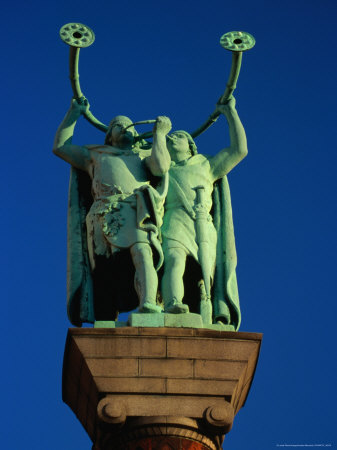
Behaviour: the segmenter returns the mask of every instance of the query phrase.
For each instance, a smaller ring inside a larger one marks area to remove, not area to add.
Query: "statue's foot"
[[[171,302],[165,309],[165,313],[178,314],[188,313],[189,311],[189,306],[180,302],[174,301],[175,302]]]
[[[139,306],[138,311],[140,313],[160,313],[162,312],[162,308],[159,306],[155,304],[148,302],[144,302],[144,304]]]

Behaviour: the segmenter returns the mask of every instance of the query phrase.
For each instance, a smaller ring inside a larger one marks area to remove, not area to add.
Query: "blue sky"
[[[61,374],[64,343],[69,322],[66,316],[66,217],[69,167],[51,154],[54,134],[69,105],[72,94],[68,77],[68,47],[59,40],[58,29],[67,22],[83,22],[95,30],[95,44],[81,51],[80,69],[82,90],[89,99],[94,114],[106,124],[116,114],[127,114],[134,120],[152,119],[159,115],[170,116],[174,129],[193,130],[199,126],[213,110],[215,103],[224,90],[230,67],[231,55],[219,46],[219,37],[229,30],[243,30],[252,33],[257,41],[255,48],[244,55],[236,96],[238,111],[247,132],[249,156],[229,175],[238,255],[238,278],[243,319],[240,331],[263,332],[264,339],[256,376],[245,407],[239,412],[224,447],[229,450],[271,450],[282,444],[336,444],[335,409],[336,352],[335,347],[336,307],[336,85],[336,3],[331,0],[284,1],[277,3],[262,0],[234,2],[214,0],[205,1],[135,2],[53,2],[20,0],[2,7],[3,24],[1,30],[3,70],[1,120],[4,140],[2,151],[3,169],[2,264],[4,320],[2,327],[2,446],[8,450],[35,449],[90,449],[90,442],[74,415],[61,401]],[[199,152],[213,154],[229,143],[226,121],[222,118],[197,140]],[[93,144],[103,142],[103,134],[81,119],[76,130],[75,143]]]

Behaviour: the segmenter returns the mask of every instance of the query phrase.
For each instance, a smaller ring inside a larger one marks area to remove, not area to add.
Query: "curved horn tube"
[[[242,52],[251,49],[255,44],[255,39],[251,34],[240,31],[234,31],[224,34],[220,39],[220,43],[223,48],[232,51],[232,63],[230,73],[224,94],[218,100],[217,104],[226,104],[232,96],[233,93],[236,87],[237,80],[240,72],[242,59]],[[211,126],[218,118],[220,114],[215,110],[203,124],[196,130],[190,134],[194,138],[198,136]]]
[[[79,78],[79,73],[78,69],[80,48],[78,47],[70,46],[69,59],[69,72],[70,72],[69,76],[75,100],[76,99],[80,99],[83,95],[80,85]],[[92,111],[87,111],[84,116],[88,122],[89,122],[101,131],[105,132],[108,130],[108,126],[99,121],[91,112]]]
[[[232,51],[232,64],[230,73],[224,94],[218,100],[217,104],[225,104],[229,101],[236,87],[237,80],[240,72],[242,57],[242,52],[236,52]],[[214,123],[216,122],[220,114],[220,113],[215,110],[203,124],[196,130],[192,133],[190,133],[193,138],[197,137],[210,127]]]

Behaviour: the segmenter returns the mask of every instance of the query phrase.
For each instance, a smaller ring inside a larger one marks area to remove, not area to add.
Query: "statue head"
[[[128,147],[132,145],[134,140],[134,137],[138,135],[134,127],[125,128],[133,123],[129,118],[125,116],[119,115],[112,119],[108,127],[105,140],[105,144],[115,146],[122,148]]]
[[[172,160],[176,162],[180,161],[197,154],[197,147],[191,135],[187,132],[182,130],[175,131],[167,136],[167,147],[170,154]]]

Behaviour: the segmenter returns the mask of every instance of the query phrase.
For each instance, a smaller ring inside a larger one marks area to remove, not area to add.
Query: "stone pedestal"
[[[221,448],[224,436],[231,429],[234,417],[245,402],[253,379],[262,338],[262,334],[185,328],[120,327],[108,329],[103,328],[69,329],[64,357],[63,380],[63,399],[75,413],[94,443],[93,450],[138,450],[163,449],[216,450]]]

